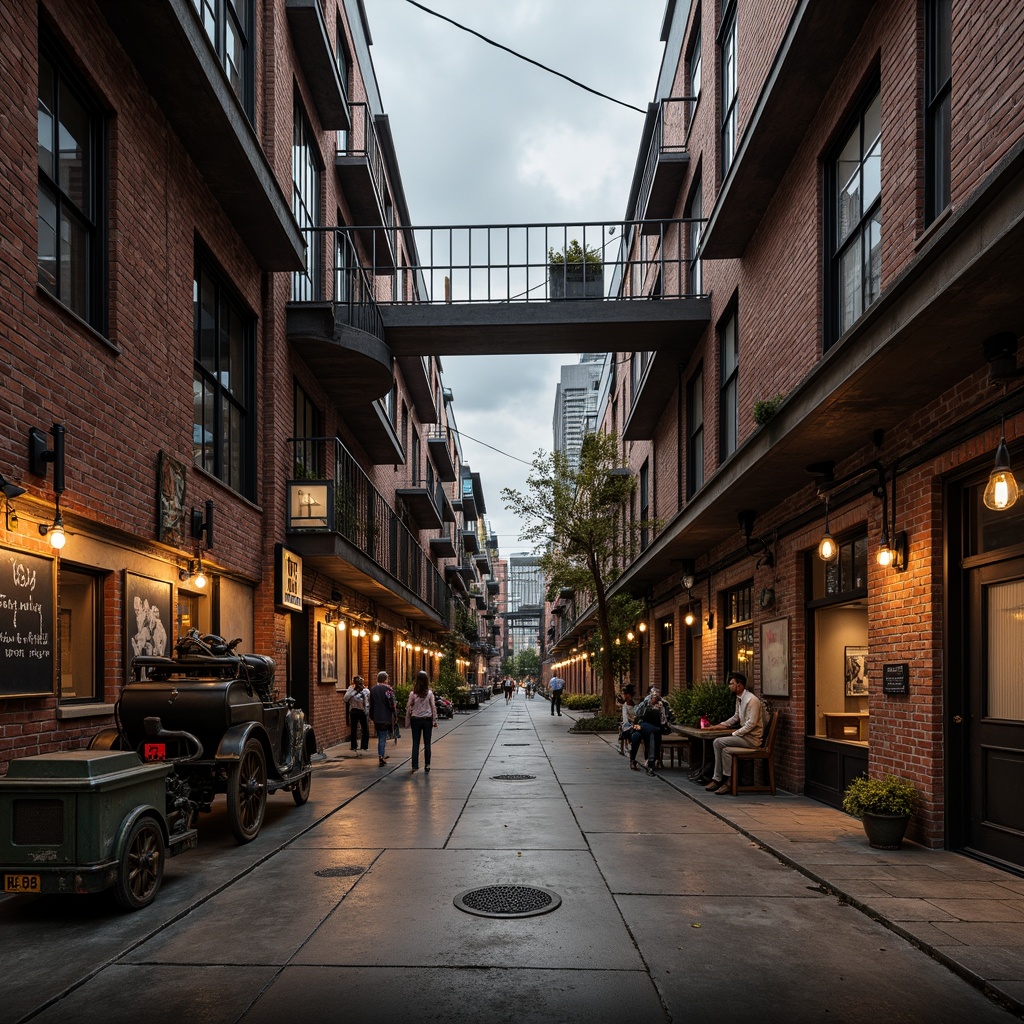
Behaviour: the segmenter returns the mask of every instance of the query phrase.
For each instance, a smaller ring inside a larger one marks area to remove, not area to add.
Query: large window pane
[[[59,148],[59,186],[73,204],[86,216],[91,212],[90,147],[91,120],[82,104],[68,86],[63,80],[60,87]]]
[[[40,186],[39,192],[38,233],[38,282],[54,294],[58,293],[57,252],[57,204],[48,192]]]
[[[39,90],[37,124],[38,146],[38,160],[40,169],[51,178],[55,177],[54,164],[54,121],[55,99],[55,71],[46,56],[40,55]]]
[[[985,710],[986,717],[1019,722],[1024,720],[1024,581],[1016,580],[1011,582],[991,585],[986,589],[987,605],[987,661]]]

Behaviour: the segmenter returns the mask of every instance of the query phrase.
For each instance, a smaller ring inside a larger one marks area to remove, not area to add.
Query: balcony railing
[[[335,437],[290,438],[297,478],[315,476],[317,472],[302,468],[322,464],[327,472],[320,478],[333,482],[333,530],[366,556],[379,568],[416,595],[437,612],[445,624],[449,623],[452,592],[413,534],[375,487],[341,441]]]
[[[653,193],[659,193],[656,182],[660,171],[670,164],[685,166],[682,162],[688,152],[689,133],[692,122],[692,111],[695,101],[692,97],[682,98],[673,97],[661,99],[639,191],[636,212],[644,216],[660,216],[661,210],[650,211],[649,206]],[[673,204],[678,193],[677,189],[671,198]],[[678,179],[673,175],[672,179],[678,186]]]

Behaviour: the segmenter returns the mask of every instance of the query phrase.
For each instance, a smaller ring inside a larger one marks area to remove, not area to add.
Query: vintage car
[[[174,657],[136,657],[132,663],[133,679],[126,685],[115,707],[116,728],[102,731],[93,738],[91,749],[135,751],[146,762],[177,761],[175,771],[200,811],[209,812],[216,794],[226,793],[228,821],[237,842],[253,841],[262,826],[268,794],[283,789],[290,792],[297,806],[307,802],[311,784],[311,759],[317,748],[313,730],[291,698],[274,699],[274,660],[263,655],[235,655],[238,640],[228,643],[216,635],[201,636],[193,629],[177,643]]]
[[[165,858],[197,846],[195,822],[198,812],[170,761],[145,763],[133,751],[75,750],[46,753],[13,760],[0,784],[0,870],[4,893],[35,895],[49,893],[89,893],[112,889],[116,901],[123,910],[139,910],[153,901],[163,878]]]

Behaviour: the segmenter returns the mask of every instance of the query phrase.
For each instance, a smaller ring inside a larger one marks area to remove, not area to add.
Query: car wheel
[[[307,802],[310,794],[311,786],[311,772],[307,772],[304,776],[291,787],[291,793],[294,801],[297,806],[301,806]]]
[[[132,911],[144,908],[153,901],[161,884],[165,859],[165,846],[161,826],[151,817],[145,816],[137,820],[129,834],[120,858],[118,876],[113,892],[116,903],[123,910]]]
[[[256,838],[262,825],[267,797],[267,774],[262,746],[257,739],[249,739],[244,746],[241,757],[233,767],[228,781],[227,798],[228,817],[233,835],[239,843],[247,843]]]

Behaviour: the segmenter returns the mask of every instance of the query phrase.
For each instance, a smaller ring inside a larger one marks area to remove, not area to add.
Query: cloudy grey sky
[[[624,214],[644,116],[598,97],[490,45],[403,0],[364,0],[373,44],[372,55],[385,112],[389,115],[413,225],[445,225],[585,222],[620,219]],[[419,0],[424,6],[595,89],[644,110],[653,97],[663,49],[659,37],[667,0]],[[480,444],[472,437],[529,463],[536,449],[551,450],[554,394],[561,364],[578,361],[576,355],[444,358],[444,381],[453,391],[464,457],[482,477],[489,521],[505,557],[521,549],[518,521],[505,510],[500,494],[502,487],[524,488],[529,467]]]

